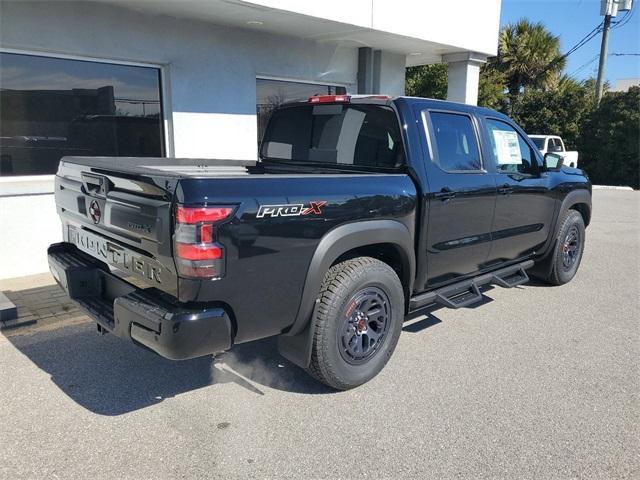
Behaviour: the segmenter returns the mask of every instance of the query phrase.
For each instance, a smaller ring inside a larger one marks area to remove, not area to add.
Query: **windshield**
[[[545,138],[534,138],[530,137],[531,139],[539,150],[544,150]]]
[[[392,168],[400,165],[404,162],[402,143],[396,114],[390,107],[378,105],[327,104],[325,105],[303,105],[283,108],[275,111],[269,122],[261,147],[261,158],[266,160],[314,164],[318,163],[341,166],[385,167]]]

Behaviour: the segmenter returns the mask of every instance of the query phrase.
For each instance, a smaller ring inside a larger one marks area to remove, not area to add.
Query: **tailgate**
[[[143,287],[156,287],[177,297],[178,280],[172,255],[171,223],[173,194],[178,180],[175,176],[152,173],[144,174],[128,171],[120,165],[113,169],[114,163],[105,158],[102,164],[88,158],[85,166],[81,160],[66,161],[62,159],[55,181],[55,198],[57,210],[62,220],[64,239],[90,255],[108,264],[114,272]]]

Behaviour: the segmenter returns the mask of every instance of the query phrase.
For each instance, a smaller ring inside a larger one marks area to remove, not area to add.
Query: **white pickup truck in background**
[[[563,141],[559,136],[547,135],[529,135],[529,136],[543,155],[549,152],[560,154],[564,159],[564,165],[571,166],[569,167],[577,168],[578,162],[578,151],[567,151]]]

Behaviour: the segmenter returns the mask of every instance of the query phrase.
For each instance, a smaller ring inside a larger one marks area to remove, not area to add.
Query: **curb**
[[[24,317],[19,317],[18,314],[16,305],[0,290],[0,331],[4,331],[30,325],[37,323],[37,319],[31,315]]]
[[[0,291],[0,322],[4,323],[13,320],[17,318],[17,307],[4,293]]]
[[[628,186],[618,186],[598,185],[593,185],[592,188],[595,189],[603,189],[618,190],[629,191],[633,191],[633,188]]]

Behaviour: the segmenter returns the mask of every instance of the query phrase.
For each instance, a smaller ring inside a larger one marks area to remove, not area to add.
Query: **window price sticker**
[[[497,160],[498,165],[504,165],[523,164],[517,133],[512,131],[494,130],[492,131],[496,148]]]

